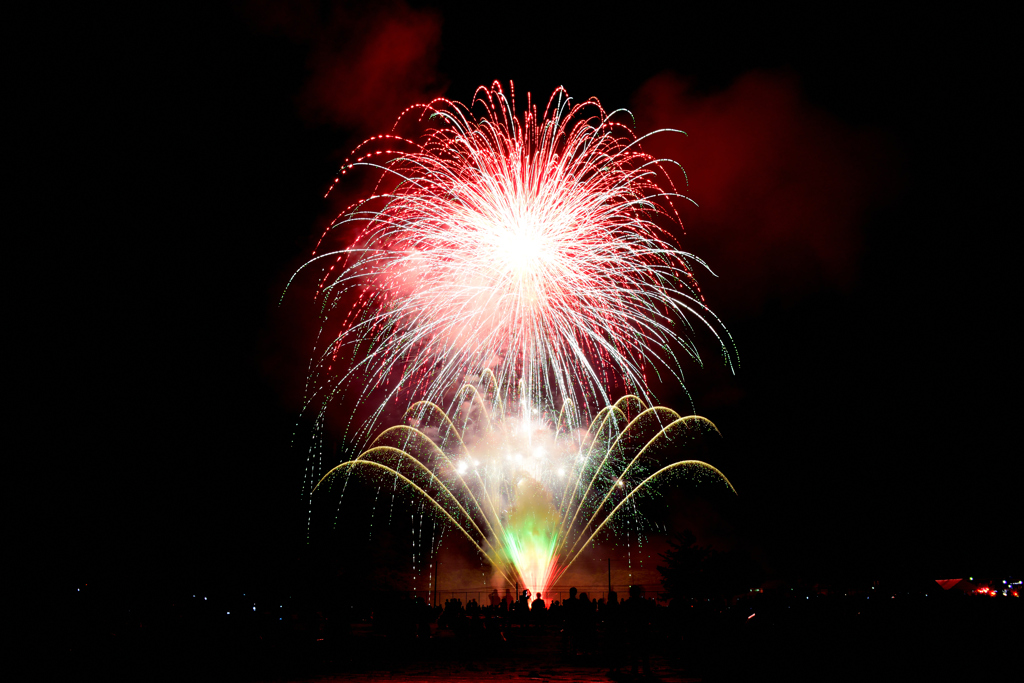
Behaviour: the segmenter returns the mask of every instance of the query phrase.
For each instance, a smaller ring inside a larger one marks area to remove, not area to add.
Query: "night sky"
[[[32,235],[42,257],[23,278],[33,324],[21,331],[40,362],[34,365],[29,413],[38,437],[29,458],[42,460],[49,478],[40,507],[49,531],[38,541],[57,552],[61,581],[250,581],[304,553],[306,508],[301,494],[305,444],[290,445],[311,341],[309,307],[279,294],[341,202],[322,198],[342,158],[362,138],[388,129],[402,107],[438,94],[465,101],[476,87],[498,79],[543,101],[561,84],[578,100],[596,95],[607,108],[629,107],[641,133],[656,127],[681,127],[689,137],[652,143],[648,150],[677,158],[690,174],[683,247],[704,257],[720,277],[701,279],[709,302],[734,336],[743,366],[730,377],[704,338],[705,366],[686,368],[695,409],[718,424],[726,442],[722,464],[743,499],[733,532],[772,572],[825,577],[840,571],[939,578],[1020,571],[1020,497],[1018,282],[1012,260],[1017,138],[1008,18],[973,7],[966,15],[937,15],[879,5],[752,10],[715,3],[625,3],[619,7],[494,4],[494,11],[436,3],[335,4],[212,3],[201,8],[87,10],[59,19],[35,68],[47,75],[34,96],[44,147]],[[667,389],[661,403],[688,411],[685,394]]]

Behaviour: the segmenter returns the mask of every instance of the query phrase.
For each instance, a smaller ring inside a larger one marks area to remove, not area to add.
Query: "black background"
[[[47,524],[33,542],[57,550],[61,581],[246,581],[301,554],[305,543],[304,445],[291,445],[308,341],[302,306],[277,303],[287,277],[308,253],[332,207],[322,199],[340,158],[361,138],[391,125],[337,124],[308,113],[301,100],[311,73],[311,44],[268,26],[263,5],[212,4],[201,7],[126,7],[41,17],[46,31],[15,63],[28,89],[24,140],[34,199],[22,235],[30,245],[17,289],[29,323],[15,328],[33,360],[13,369],[28,380],[21,407],[33,432],[22,465],[46,476],[33,505]],[[557,84],[612,107],[627,106],[643,82],[668,70],[690,80],[697,93],[715,94],[755,69],[796,77],[806,102],[840,123],[875,134],[901,169],[894,191],[864,214],[855,275],[845,286],[818,286],[721,313],[737,342],[743,365],[736,379],[714,369],[690,372],[697,409],[716,421],[730,445],[727,471],[744,499],[744,531],[771,571],[826,576],[839,570],[934,577],[1013,572],[1020,567],[1019,373],[1015,258],[1016,122],[1007,15],[977,4],[957,15],[864,4],[749,8],[719,3],[639,4],[608,8],[549,4],[462,8],[444,3],[420,5],[441,17],[437,86],[457,100],[496,78],[546,96]],[[703,399],[726,386],[743,398],[720,405]],[[377,18],[379,11],[348,5],[353,16]]]

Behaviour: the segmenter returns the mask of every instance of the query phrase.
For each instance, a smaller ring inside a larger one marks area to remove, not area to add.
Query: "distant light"
[[[254,605],[253,610],[254,611],[256,611],[256,607]]]
[[[204,597],[204,600],[207,600],[207,597]]]
[[[81,589],[79,588],[75,590],[77,590],[78,591],[79,593]]]
[[[559,468],[557,472],[557,473],[559,476],[563,476],[565,475],[565,471],[564,468]]]
[[[225,613],[228,615],[230,615],[230,611],[229,611]]]
[[[534,454],[533,454],[535,458],[542,458],[545,454],[543,447],[538,447],[534,450]]]
[[[468,469],[468,465],[465,461],[458,463],[457,470],[459,474],[465,474]]]
[[[753,613],[747,617],[748,620],[753,618],[754,617],[756,613]]]

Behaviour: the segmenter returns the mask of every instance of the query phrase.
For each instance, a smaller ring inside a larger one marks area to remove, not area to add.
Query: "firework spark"
[[[352,475],[361,475],[394,488],[402,488],[428,503],[436,516],[457,528],[495,569],[496,577],[536,592],[546,592],[602,530],[614,530],[617,520],[628,519],[627,528],[643,528],[638,502],[659,494],[656,484],[678,475],[717,483],[735,494],[732,484],[715,467],[698,460],[679,460],[678,455],[688,442],[719,431],[708,419],[694,415],[683,417],[664,407],[648,408],[638,396],[625,396],[599,412],[585,431],[577,429],[565,408],[556,416],[540,413],[527,419],[501,412],[497,379],[486,370],[483,394],[470,384],[459,390],[460,412],[454,419],[430,401],[414,404],[407,413],[409,424],[392,427],[381,433],[361,455],[330,470],[314,490],[329,489],[339,480],[343,491]]]
[[[379,409],[360,429],[367,438],[386,404],[403,396],[443,403],[453,387],[489,368],[508,393],[500,398],[525,416],[533,407],[571,403],[587,415],[591,406],[607,405],[614,385],[652,402],[649,377],[664,368],[682,384],[681,354],[700,361],[692,336],[694,322],[708,326],[732,366],[731,338],[705,304],[693,273],[698,258],[677,248],[671,234],[682,227],[674,202],[682,200],[665,169],[673,162],[644,154],[623,110],[607,113],[595,99],[576,104],[559,88],[542,113],[528,100],[524,113],[517,115],[514,95],[497,84],[478,90],[469,107],[443,98],[409,109],[398,121],[426,127],[418,138],[382,135],[364,142],[338,176],[366,167],[382,174],[374,194],[352,205],[329,227],[308,264],[324,267],[316,294],[322,303],[323,331],[310,373],[306,405],[320,405],[321,415],[339,393],[357,381],[359,402],[383,391]],[[356,236],[350,246],[336,251],[325,247],[338,234]]]

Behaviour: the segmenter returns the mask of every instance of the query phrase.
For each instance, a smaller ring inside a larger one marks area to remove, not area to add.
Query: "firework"
[[[372,415],[356,427],[355,442],[366,444],[387,404],[412,402],[406,422],[382,431],[357,458],[342,463],[320,478],[319,459],[311,457],[307,480],[312,491],[348,485],[353,476],[366,476],[411,493],[468,538],[501,577],[537,592],[545,592],[599,534],[623,520],[640,528],[639,501],[658,494],[655,484],[682,473],[731,485],[717,469],[701,461],[678,459],[680,443],[716,429],[707,419],[654,406],[650,382],[664,371],[683,384],[682,358],[700,359],[692,337],[696,323],[710,328],[731,367],[731,338],[705,304],[693,271],[702,261],[678,248],[673,235],[682,230],[676,204],[683,199],[665,169],[674,162],[646,155],[622,111],[606,112],[596,99],[574,104],[562,89],[556,90],[541,113],[531,102],[517,115],[514,93],[497,84],[479,89],[468,106],[442,98],[410,109],[400,117],[393,133],[365,141],[337,177],[362,168],[380,174],[374,192],[345,210],[326,231],[306,267],[323,267],[316,290],[323,325],[307,383],[306,407],[318,407],[314,429],[321,434],[327,409],[343,391],[350,405],[370,404]],[[398,134],[410,125],[421,131],[416,135]],[[609,396],[618,389],[627,395],[613,403]],[[345,239],[344,249],[327,247]]]
[[[340,480],[343,493],[353,474],[366,476],[426,500],[435,514],[458,529],[490,563],[499,578],[536,592],[545,592],[603,530],[615,530],[616,521],[628,518],[633,529],[643,523],[637,503],[660,493],[655,484],[677,475],[715,482],[736,493],[721,471],[702,461],[677,459],[687,442],[718,431],[710,421],[695,415],[684,417],[664,407],[647,407],[639,397],[629,394],[599,412],[585,431],[577,428],[565,407],[555,416],[538,411],[525,418],[502,411],[500,385],[493,374],[485,370],[481,392],[475,385],[466,385],[458,392],[459,410],[453,418],[434,403],[420,402],[409,407],[407,423],[384,430],[359,457],[336,466],[319,482],[315,490],[331,488]]]
[[[357,442],[370,435],[386,404],[420,399],[443,405],[453,388],[486,369],[494,372],[503,403],[525,414],[535,406],[574,405],[586,416],[592,407],[611,403],[609,392],[617,386],[651,404],[650,378],[665,370],[682,384],[682,356],[700,360],[692,338],[695,322],[709,327],[732,365],[731,339],[705,304],[693,272],[700,259],[677,248],[672,233],[682,228],[675,203],[682,200],[665,168],[673,163],[644,154],[624,111],[606,112],[596,99],[576,104],[560,89],[555,91],[542,113],[532,102],[517,116],[514,95],[497,84],[478,90],[469,107],[443,98],[410,108],[394,128],[414,124],[424,129],[419,136],[381,135],[362,143],[337,178],[361,168],[381,173],[376,190],[344,211],[323,236],[307,266],[323,267],[316,294],[322,306],[323,330],[311,367],[306,404],[321,408],[317,423],[340,392],[361,403],[373,398],[375,414],[358,428]],[[351,241],[345,249],[328,249],[338,237]]]

